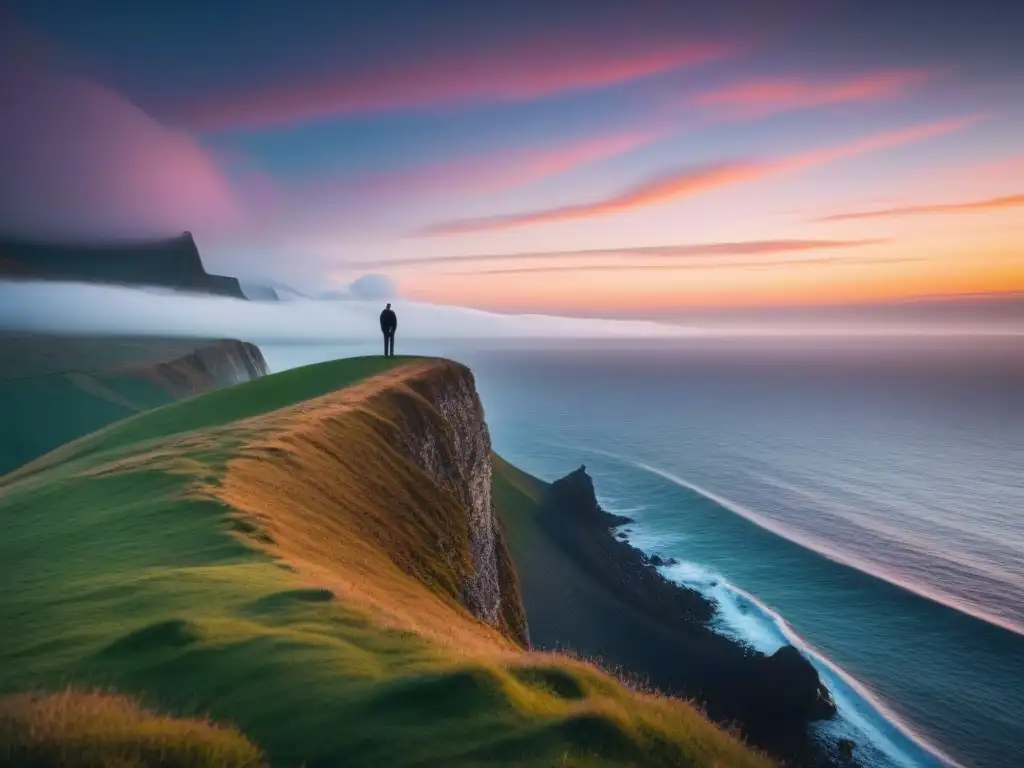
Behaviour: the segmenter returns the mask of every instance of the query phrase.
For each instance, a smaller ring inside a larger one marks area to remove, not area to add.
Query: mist
[[[32,281],[0,282],[0,329],[43,333],[139,335],[218,338],[235,338],[252,341],[307,343],[346,341],[376,341],[380,333],[378,321],[383,301],[356,299],[322,300],[303,299],[281,302],[261,302],[156,289],[142,289],[103,285]],[[403,340],[507,338],[639,338],[678,337],[688,332],[686,328],[648,321],[572,318],[541,315],[507,315],[460,307],[393,300],[399,319],[398,337]]]
[[[337,347],[334,357],[344,349],[374,351],[379,339],[378,317],[385,300],[349,296],[329,300],[301,298],[277,302],[252,301],[153,288],[134,288],[95,284],[16,280],[0,282],[0,330],[57,334],[154,336],[200,338],[235,338],[261,344],[329,344]],[[947,343],[958,337],[969,343],[984,337],[1020,340],[1021,324],[996,325],[965,322],[941,324],[932,322],[792,322],[786,323],[702,321],[695,319],[685,324],[648,320],[581,318],[533,314],[503,314],[463,307],[406,301],[398,297],[391,299],[399,317],[399,350],[407,354],[439,351],[431,342],[488,340],[488,345],[526,340],[533,346],[562,339],[602,341],[629,340],[707,342],[717,344],[746,340],[762,348],[770,340],[829,344],[889,339],[901,344],[915,338]]]

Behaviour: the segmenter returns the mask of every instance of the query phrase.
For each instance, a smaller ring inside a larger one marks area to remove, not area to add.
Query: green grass
[[[350,359],[343,367],[330,362],[291,370],[171,403],[123,420],[77,443],[73,454],[111,449],[204,428],[208,428],[266,413],[346,387],[358,381],[383,372],[414,358],[363,357]]]
[[[225,373],[207,370],[195,352],[203,349],[207,360],[216,355],[216,348],[224,342],[204,340],[132,339],[110,337],[60,337],[0,332],[0,422],[3,426],[3,438],[0,442],[0,476],[68,442],[130,416],[173,402],[187,392],[202,392],[227,384]],[[234,350],[223,349],[225,354],[235,354]]]
[[[0,481],[0,692],[101,688],[120,691],[159,711],[231,723],[258,745],[273,765],[418,766],[759,766],[768,764],[680,702],[636,694],[597,669],[568,659],[524,652],[509,638],[473,619],[457,602],[458,583],[465,573],[464,511],[395,448],[410,418],[429,425],[441,417],[405,387],[416,377],[455,375],[454,365],[438,362],[365,358],[297,369],[146,412],[69,445]],[[495,502],[529,514],[531,479],[498,471]],[[310,409],[304,401],[349,386]]]
[[[58,374],[22,380],[0,381],[0,419],[4,425],[4,439],[0,443],[0,475],[9,471],[74,439],[134,414],[144,408],[156,407],[172,401],[171,395],[154,384],[140,381],[129,395],[127,385],[122,385],[117,398],[105,398],[83,388],[73,376]]]

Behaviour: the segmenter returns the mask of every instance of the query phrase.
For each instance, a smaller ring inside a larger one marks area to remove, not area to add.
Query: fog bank
[[[34,281],[0,281],[0,329],[56,333],[148,335],[244,339],[253,341],[318,342],[373,339],[380,335],[378,317],[383,305],[381,301],[352,299],[331,301],[300,299],[284,302],[258,302],[153,289],[140,289],[114,286]],[[571,318],[540,315],[507,315],[465,308],[393,300],[399,319],[398,336],[407,339],[537,338],[677,337],[693,332],[681,327],[648,321]]]

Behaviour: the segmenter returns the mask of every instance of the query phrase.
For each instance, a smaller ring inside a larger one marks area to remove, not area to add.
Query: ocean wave
[[[718,607],[717,630],[746,642],[762,652],[771,653],[787,643],[796,647],[813,662],[835,699],[846,728],[834,729],[836,734],[852,738],[860,743],[866,741],[875,747],[891,761],[908,768],[919,768],[922,757],[951,768],[963,768],[957,761],[929,742],[896,714],[871,690],[831,660],[795,631],[781,615],[750,593],[732,584],[722,575],[692,562],[682,562],[659,569],[665,576],[677,582],[698,590],[714,599]],[[900,736],[909,743],[905,746],[899,743]],[[915,752],[924,754],[911,754],[908,745]]]
[[[769,653],[788,643],[794,645],[812,661],[835,697],[841,716],[847,725],[898,765],[918,768],[923,758],[936,765],[963,768],[955,759],[930,742],[881,700],[877,694],[818,650],[791,627],[779,613],[721,575],[692,562],[681,562],[661,569],[667,577],[698,590],[714,599],[718,605],[717,630],[749,643],[758,650]],[[698,494],[770,532],[829,559],[918,594],[917,590],[894,581],[777,524],[742,505],[664,470],[600,449],[584,448],[590,452],[656,475]],[[641,529],[630,540],[643,550],[655,548],[655,539]],[[920,594],[927,599],[933,599],[931,595]],[[959,606],[947,606],[959,611]]]
[[[1017,635],[1024,636],[1024,627],[919,584],[902,579],[867,562],[836,549],[821,541],[792,530],[786,526],[769,519],[752,509],[667,471],[633,459],[599,449],[577,446],[576,448],[612,459],[631,467],[651,473],[700,495],[763,529],[822,557],[904,590],[917,596]]]
[[[647,509],[647,505],[623,506],[613,503],[602,503],[602,506],[607,512],[623,516],[630,516],[642,512]]]

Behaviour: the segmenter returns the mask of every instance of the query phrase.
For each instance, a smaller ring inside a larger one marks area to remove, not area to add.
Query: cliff
[[[66,687],[114,689],[178,718],[201,712],[237,727],[274,765],[419,766],[718,766],[766,768],[771,762],[717,728],[684,701],[639,694],[590,664],[562,656],[530,652],[519,586],[500,519],[507,496],[496,496],[490,439],[470,371],[447,361],[376,357],[340,361],[271,375],[143,412],[79,439],[0,479],[1,616],[33,617],[0,626],[0,693]]]
[[[605,513],[597,502],[592,479],[582,467],[549,485],[498,462],[496,493],[520,500],[503,504],[533,640],[537,648],[567,648],[585,657],[595,657],[665,693],[696,700],[714,721],[735,724],[750,741],[795,765],[828,764],[827,750],[816,744],[808,726],[815,720],[832,718],[836,711],[831,695],[808,660],[789,645],[769,657],[713,631],[709,623],[715,613],[715,604],[694,590],[678,586],[664,578],[641,551],[614,537],[612,528],[625,520]]]
[[[434,407],[425,409],[416,402],[403,402],[404,395],[391,392],[392,406],[406,414],[407,426],[403,437],[407,457],[438,486],[456,498],[467,514],[469,527],[468,546],[472,570],[464,575],[461,601],[472,613],[492,626],[502,629],[521,644],[527,643],[525,622],[514,583],[502,583],[502,578],[514,573],[514,566],[501,560],[510,557],[501,543],[502,534],[494,512],[491,497],[491,443],[482,405],[476,392],[472,374],[465,368],[447,365],[435,367],[429,376],[413,377],[408,382],[409,389]]]
[[[242,341],[109,337],[66,337],[31,334],[0,333],[0,423],[4,432],[0,448],[0,475],[61,445],[128,416],[190,396],[247,381],[267,373],[266,363],[258,348]]]
[[[265,284],[246,280],[239,280],[240,288],[247,299],[255,301],[279,301],[280,297],[277,290],[273,287]]]
[[[110,242],[51,242],[33,241],[9,237],[0,237],[0,277],[102,283],[135,286],[160,287],[246,299],[237,279],[207,273],[191,233],[186,232],[179,236],[162,240]]]

